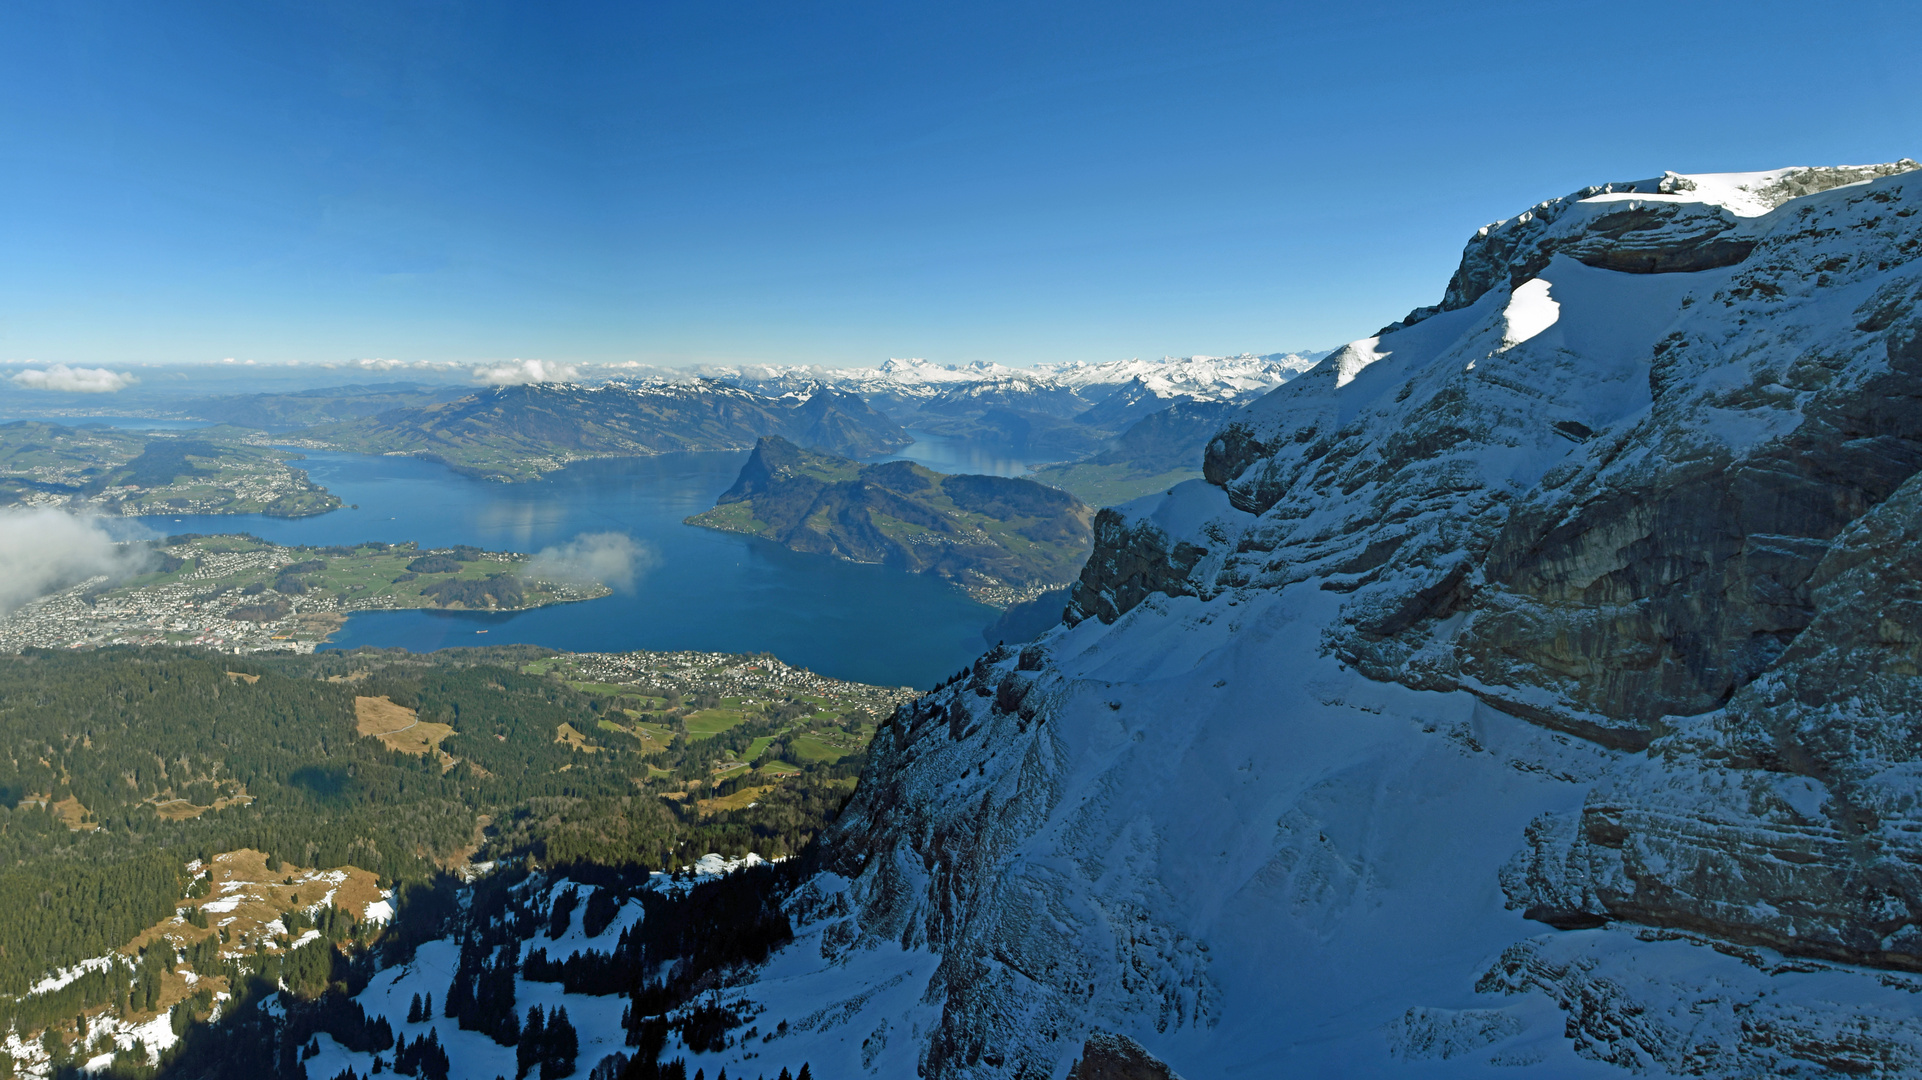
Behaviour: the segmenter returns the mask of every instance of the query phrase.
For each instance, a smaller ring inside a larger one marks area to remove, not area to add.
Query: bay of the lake
[[[788,550],[768,541],[684,525],[685,518],[713,506],[747,459],[746,452],[685,454],[578,462],[538,482],[509,484],[470,479],[438,464],[415,459],[309,451],[300,466],[316,481],[356,507],[294,521],[255,515],[189,515],[136,519],[160,533],[250,532],[278,543],[328,545],[373,540],[534,552],[592,533],[620,533],[632,538],[645,552],[632,587],[602,599],[505,614],[409,611],[355,613],[324,648],[401,647],[417,652],[459,646],[524,643],[574,651],[677,650],[764,652],[829,676],[879,684],[929,687],[972,660],[986,647],[980,632],[999,614],[938,579]],[[906,455],[943,471],[1020,473],[1027,463],[956,448],[925,435]]]

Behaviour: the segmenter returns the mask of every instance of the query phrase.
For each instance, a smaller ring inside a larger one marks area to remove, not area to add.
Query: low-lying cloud
[[[350,367],[372,372],[409,371],[421,371],[444,372],[456,369],[463,365],[450,361],[406,360],[390,358],[360,358],[345,364],[333,362],[321,362],[318,367],[331,370]]]
[[[80,517],[58,509],[24,509],[0,508],[0,616],[38,598],[102,575],[116,579],[143,569],[151,553],[144,545],[119,545],[98,518]]]
[[[498,385],[516,385],[533,383],[579,381],[580,369],[574,365],[536,359],[528,360],[517,359],[497,364],[477,366],[472,373],[477,381]]]
[[[44,369],[26,369],[12,376],[11,381],[25,388],[78,393],[107,393],[116,392],[138,381],[135,377],[103,368],[76,368],[59,363]]]
[[[533,579],[585,585],[599,583],[623,591],[632,589],[637,579],[658,565],[660,560],[652,548],[623,533],[604,532],[582,534],[563,544],[546,548],[536,554],[525,569],[524,576]]]

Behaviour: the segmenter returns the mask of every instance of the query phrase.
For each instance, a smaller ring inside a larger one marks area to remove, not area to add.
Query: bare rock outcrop
[[[1085,1042],[1081,1056],[1070,1069],[1067,1080],[1182,1080],[1179,1076],[1138,1044],[1124,1035],[1108,1032],[1094,1032]]]
[[[1922,527],[1922,477],[1916,477],[1847,528],[1809,575],[1810,620],[1776,664],[1736,693],[1726,707],[1698,717],[1676,718],[1636,767],[1592,791],[1577,820],[1540,819],[1529,831],[1529,845],[1504,875],[1511,904],[1550,922],[1588,916],[1686,928],[1803,955],[1922,971],[1922,802],[1916,781],[1922,774]]]

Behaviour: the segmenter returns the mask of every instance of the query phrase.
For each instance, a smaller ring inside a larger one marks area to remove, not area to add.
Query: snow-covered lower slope
[[[791,901],[800,936],[740,990],[787,1027],[773,1048],[825,1076],[1058,1077],[1112,1075],[1119,1035],[1188,1077],[1619,1075],[1915,1075],[1922,1072],[1922,856],[1921,599],[1914,531],[1922,490],[1922,174],[1897,166],[1661,179],[1589,189],[1478,233],[1442,303],[1342,350],[1243,411],[1210,446],[1207,478],[1104,515],[1066,624],[1018,651],[1000,650],[892,719],[828,847],[829,867]],[[742,1046],[689,1061],[739,1072]]]
[[[444,1015],[444,1007],[461,958],[462,942],[451,937],[423,943],[406,963],[380,971],[354,999],[370,1020],[386,1019],[394,1034],[413,1042],[431,1034],[448,1056],[451,1077],[483,1079],[517,1074],[516,1049]],[[518,974],[514,978],[516,1015],[538,1005],[548,1015],[564,1008],[578,1033],[579,1049],[574,1076],[585,1077],[608,1058],[629,1058],[622,1018],[626,997],[565,992],[558,982],[530,980]],[[622,935],[641,922],[644,907],[637,899],[626,899],[608,922],[588,934],[586,900],[595,889],[536,874],[512,890],[536,910],[549,913],[565,891],[583,894],[558,934],[547,929],[517,944],[519,963],[538,949],[557,962],[575,954],[612,953]],[[303,1061],[311,1080],[339,1077],[349,1070],[361,1078],[376,1074],[376,1058],[388,1069],[394,1064],[393,1052],[353,1051],[325,1033],[314,1036]],[[711,853],[685,869],[684,878],[656,873],[646,887],[663,892],[684,892],[695,884],[761,861],[755,856],[729,860]],[[424,1000],[429,1007],[424,1016],[410,1022],[409,1013]]]

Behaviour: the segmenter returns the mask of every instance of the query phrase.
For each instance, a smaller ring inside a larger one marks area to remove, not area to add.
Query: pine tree
[[[521,1038],[520,1020],[515,1013],[509,1011],[504,1017],[492,1036],[499,1045],[512,1046],[519,1044]]]
[[[416,1043],[420,1075],[427,1080],[448,1080],[451,1064],[448,1056],[438,1040],[437,1030],[431,1028],[425,1044]]]
[[[446,1017],[464,1021],[467,1013],[474,1003],[474,997],[467,970],[463,964],[453,976],[446,994],[444,1008]]]
[[[522,1080],[533,1066],[540,1061],[545,1042],[545,1020],[540,1006],[534,1005],[529,1008],[516,1051],[517,1072],[515,1080]]]
[[[541,1080],[556,1080],[570,1075],[574,1072],[578,1055],[578,1037],[564,1006],[557,1008],[549,1020],[544,1034],[541,1058]]]
[[[411,1024],[421,1022],[422,1005],[421,996],[417,993],[412,996],[406,1017],[407,1022]]]
[[[812,1080],[811,1071],[808,1063],[804,1062],[795,1080]]]

